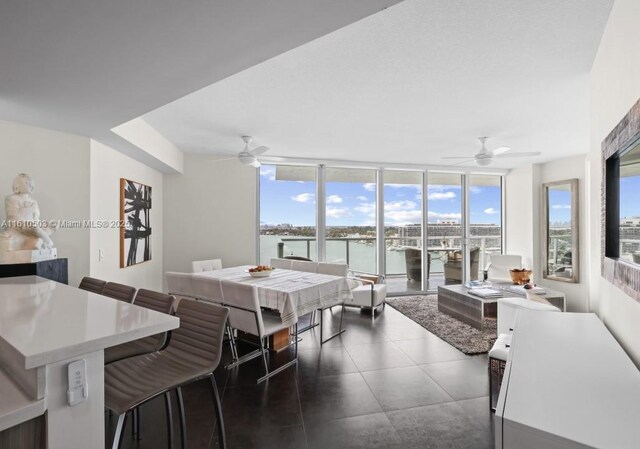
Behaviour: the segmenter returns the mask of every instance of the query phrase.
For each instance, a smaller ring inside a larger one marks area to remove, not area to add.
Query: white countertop
[[[33,399],[18,386],[5,371],[0,368],[0,396],[3,400],[0,400],[0,431],[1,431],[41,415],[45,413],[45,401],[43,398],[39,399]]]
[[[178,318],[89,292],[35,276],[0,278],[0,338],[13,347],[24,361],[25,369],[34,368],[130,341],[174,329],[180,325]]]
[[[593,448],[623,448],[636,449],[640,447],[640,372],[596,315],[583,313],[557,313],[520,311],[518,316],[510,352],[510,370],[503,415],[505,425],[508,421],[521,428],[538,431]]]

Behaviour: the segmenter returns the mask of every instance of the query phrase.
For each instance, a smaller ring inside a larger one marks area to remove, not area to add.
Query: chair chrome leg
[[[176,390],[176,392],[179,410],[179,418],[181,437],[181,449],[187,449],[187,436],[186,419],[185,410],[182,391],[180,386]]]
[[[238,355],[236,343],[234,333],[233,335],[233,330],[227,321],[227,330],[229,337],[231,351],[234,362],[238,361]]]
[[[132,410],[132,436],[135,440],[139,440],[141,439],[140,430],[140,414],[139,407],[137,407]]]
[[[266,352],[264,346],[264,342],[262,338],[260,340],[260,348],[265,369],[265,373],[268,374],[269,374],[269,369],[267,360],[266,356]]]
[[[165,401],[165,407],[167,422],[167,428],[168,448],[173,449],[173,423],[172,410],[171,405],[170,392],[166,392],[164,395]]]
[[[219,441],[219,445],[220,449],[226,449],[226,441],[222,408],[215,379],[214,375],[211,374],[210,378],[215,411],[217,420],[218,433]]]
[[[118,449],[122,446],[123,435],[126,422],[126,417],[127,413],[126,412],[118,416],[118,420],[113,440],[112,449]]]
[[[343,317],[344,313],[344,307],[345,309],[344,302],[343,302],[341,310],[339,329],[338,332],[332,335],[325,340],[323,340],[323,310],[319,308],[320,312],[320,335],[321,345],[338,336],[345,332],[345,329],[342,328]]]

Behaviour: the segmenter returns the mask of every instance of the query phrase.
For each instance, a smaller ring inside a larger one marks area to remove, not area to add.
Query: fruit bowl
[[[532,271],[527,269],[511,269],[510,272],[511,278],[514,284],[521,285],[530,283]]]
[[[247,273],[252,277],[258,278],[269,277],[275,269],[273,267],[262,265],[258,265],[260,266],[253,267],[247,270]]]

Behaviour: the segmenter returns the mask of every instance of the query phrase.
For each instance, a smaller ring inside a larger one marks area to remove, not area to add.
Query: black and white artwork
[[[120,241],[120,267],[123,268],[151,260],[151,240],[152,228],[150,222],[150,215],[152,204],[152,187],[126,179],[120,178],[120,218],[121,222]]]

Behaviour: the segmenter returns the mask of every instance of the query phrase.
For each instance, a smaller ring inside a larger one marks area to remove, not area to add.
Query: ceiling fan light
[[[257,160],[254,155],[246,154],[239,154],[238,158],[241,164],[249,166],[254,164]]]
[[[492,161],[492,158],[476,158],[475,161],[477,165],[482,167],[491,165]]]

